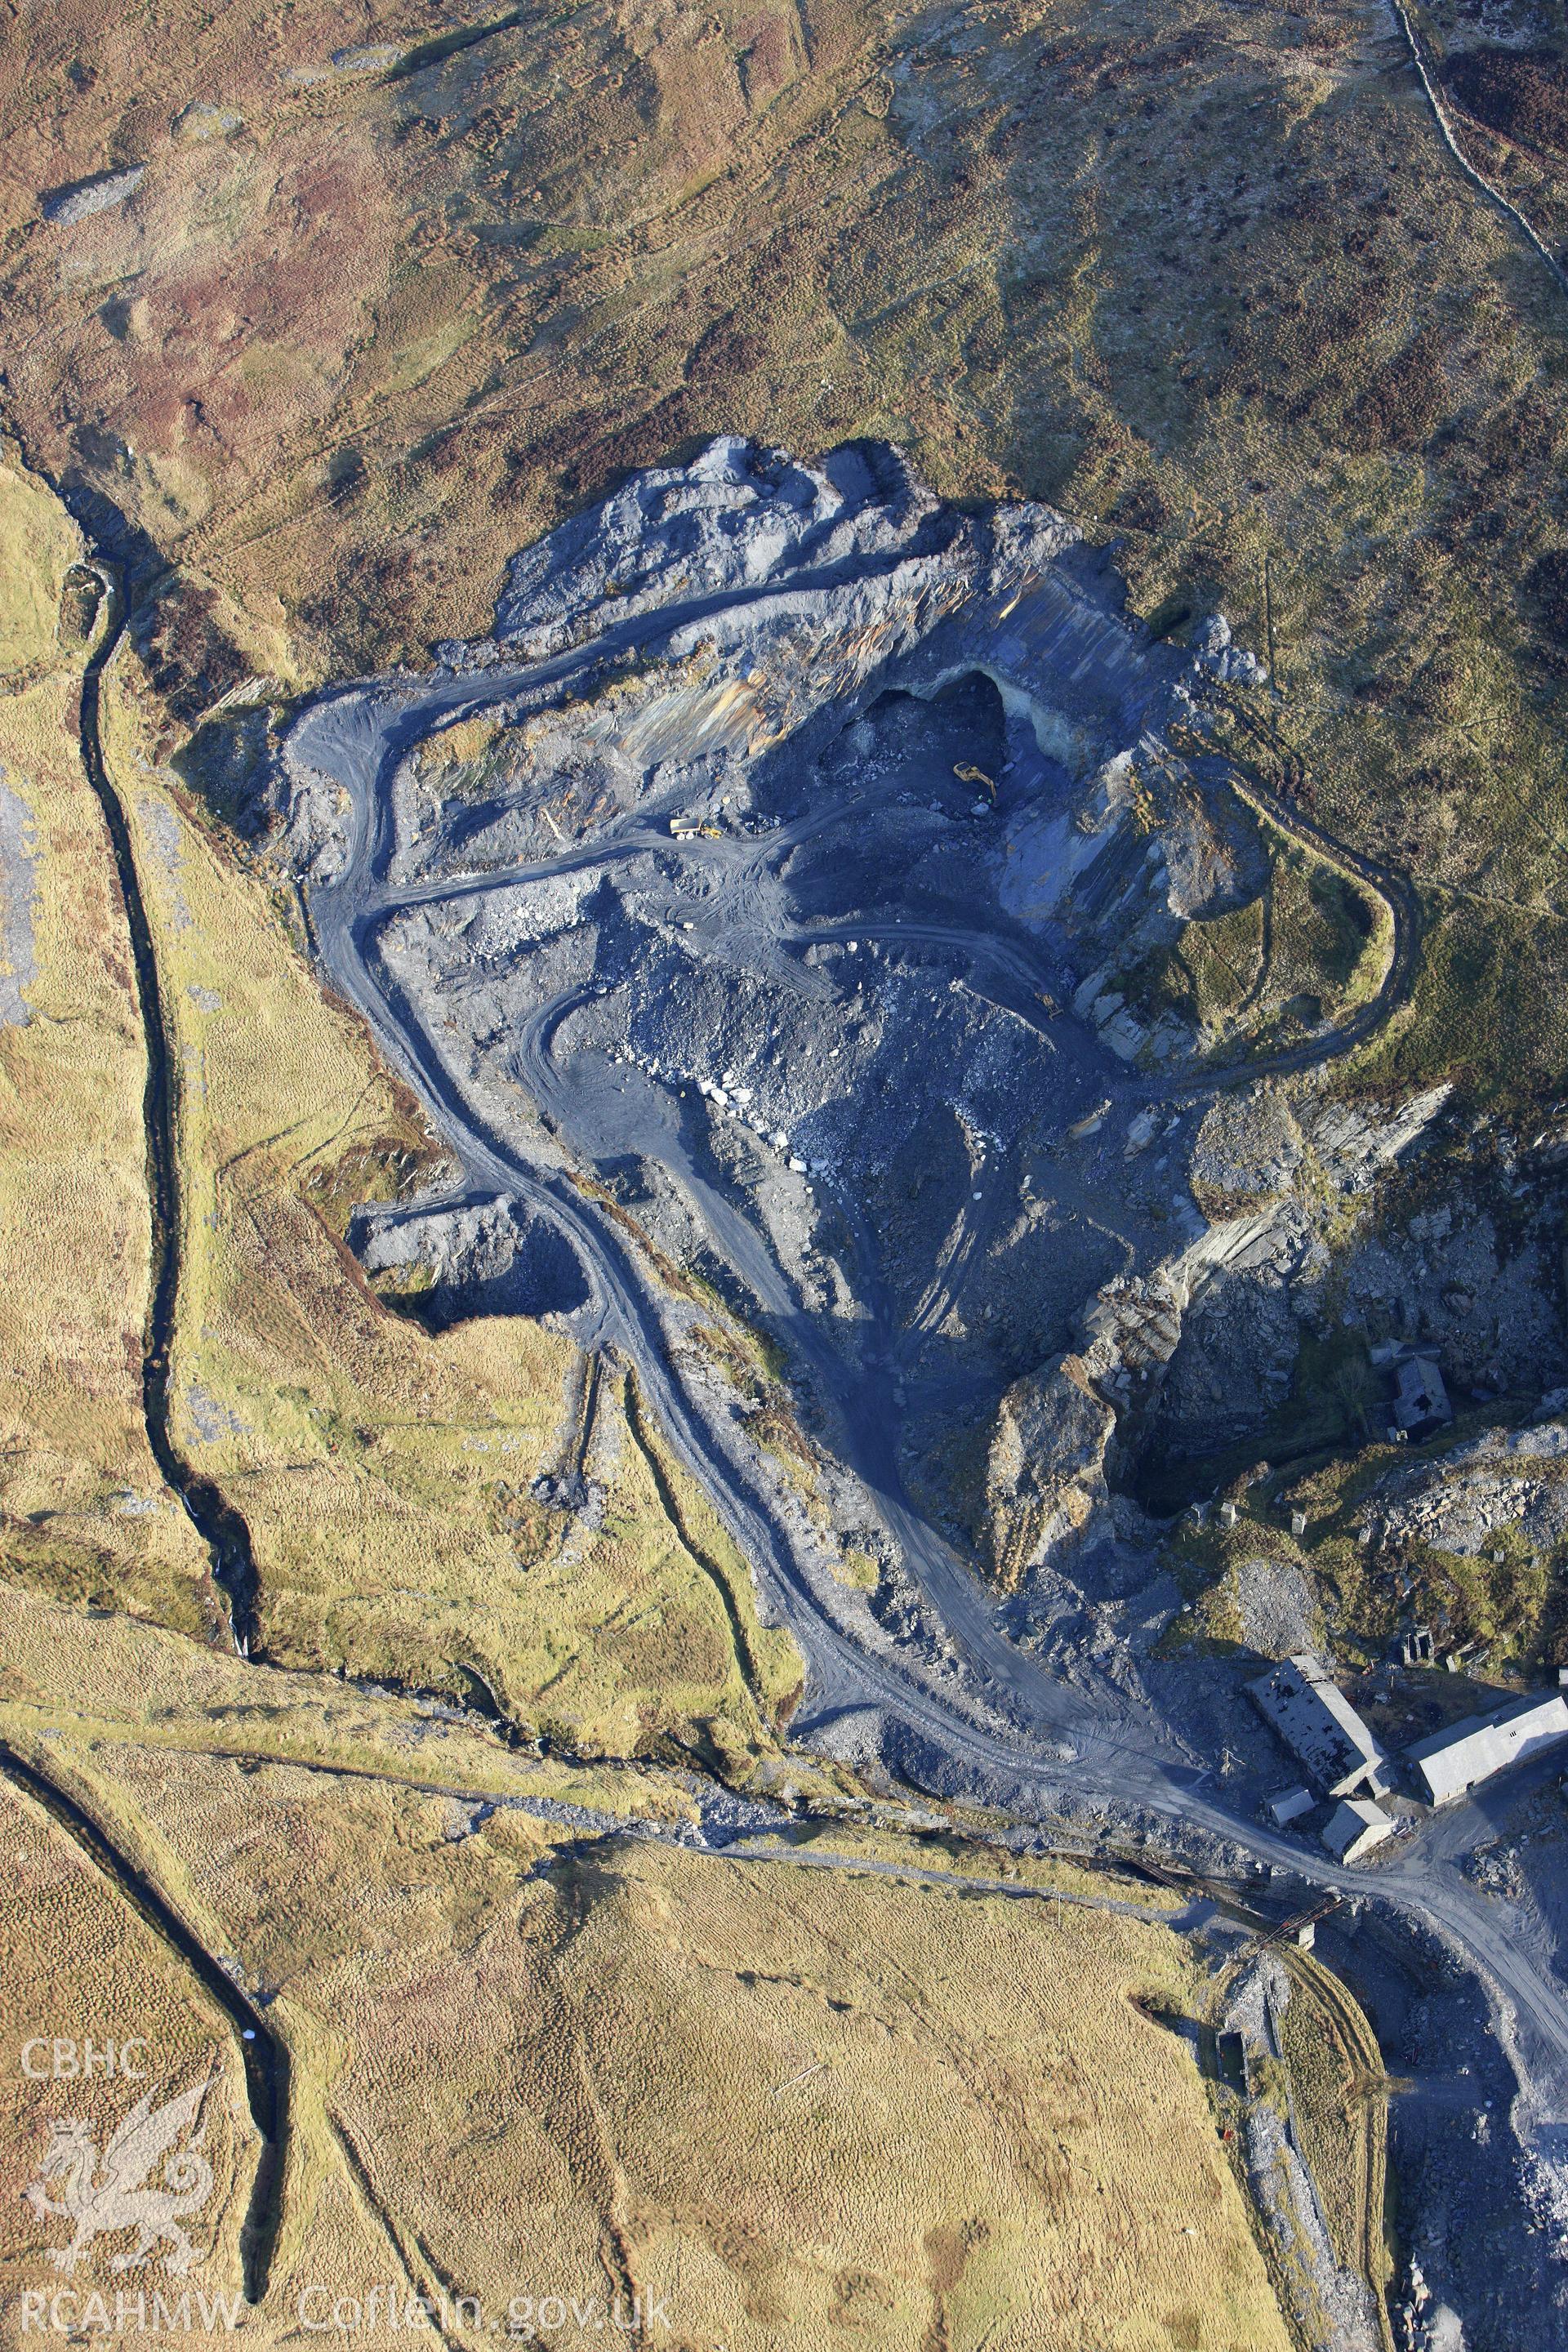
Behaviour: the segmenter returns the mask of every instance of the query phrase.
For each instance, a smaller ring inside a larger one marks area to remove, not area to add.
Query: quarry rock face
[[[1206,928],[1260,905],[1274,869],[1253,805],[1207,741],[1225,696],[1258,677],[1217,617],[1184,649],[1130,618],[1116,575],[1059,515],[1032,503],[960,510],[936,498],[889,447],[852,444],[813,463],[730,436],[686,464],[647,470],[513,560],[489,637],[444,645],[433,677],[400,675],[323,698],[288,735],[272,778],[279,847],[319,890],[350,885],[378,1000],[442,1097],[531,1171],[589,1171],[670,1269],[689,1269],[783,1349],[797,1417],[815,1433],[817,1512],[880,1568],[878,1622],[903,1628],[920,1599],[876,1497],[901,1481],[1025,1604],[1059,1614],[1084,1562],[1152,1538],[1132,1503],[1144,1459],[1179,1464],[1248,1440],[1292,1395],[1305,1328],[1338,1335],[1384,1283],[1374,1203],[1444,1111],[1444,1088],[1400,1100],[1343,1101],[1323,1081],[1324,1018],[1296,1053],[1224,1064],[1212,1013],[1140,976]],[[577,1313],[586,1292],[561,1234],[504,1192],[490,1159],[485,1192],[414,1217],[365,1211],[353,1235],[368,1265],[437,1318],[487,1310]],[[1459,1221],[1444,1247],[1468,1265],[1485,1240]],[[722,1409],[740,1430],[756,1409],[743,1395]]]
[[[987,1511],[991,1555],[999,1583],[1015,1588],[1030,1568],[1037,1568],[1083,1535],[1095,1511],[1107,1502],[1103,1456],[1115,1425],[1115,1412],[1089,1383],[1081,1359],[1070,1356],[1014,1385],[1001,1399],[987,1463]]]
[[[890,451],[852,447],[811,465],[727,437],[689,464],[642,474],[513,562],[491,635],[442,647],[442,667],[324,696],[293,725],[273,771],[275,838],[304,876],[323,960],[421,1093],[462,1171],[438,1193],[357,1213],[349,1238],[385,1297],[437,1326],[482,1313],[545,1314],[627,1375],[750,1563],[762,1622],[789,1626],[806,1664],[792,1731],[831,1756],[1000,1805],[1018,1799],[1005,1744],[1026,1726],[1040,1770],[1117,1772],[1149,1727],[1225,1782],[1270,1765],[1227,1677],[1182,1639],[1184,1585],[1166,1545],[1186,1507],[1251,1488],[1264,1445],[1288,1461],[1335,1370],[1369,1415],[1390,1336],[1467,1366],[1486,1340],[1484,1298],[1507,1297],[1521,1336],[1493,1349],[1563,1378],[1551,1220],[1423,1158],[1452,1112],[1445,1088],[1354,1096],[1334,1086],[1332,1049],[1367,1035],[1365,988],[1336,1010],[1313,990],[1293,1024],[1258,1024],[1279,901],[1311,849],[1221,751],[1225,715],[1259,671],[1217,625],[1183,649],[1140,626],[1105,562],[1044,507],[947,508]],[[1416,1542],[1475,1558],[1520,1528],[1542,1549],[1568,1533],[1558,1402],[1524,1444],[1402,1465],[1358,1496],[1370,1549]],[[1269,2228],[1340,2345],[1374,2342],[1359,2284],[1342,2270],[1286,2116],[1250,2100],[1243,2149]],[[1327,1588],[1277,1526],[1236,1543],[1226,1564],[1237,1632],[1268,1655],[1333,1634]],[[531,1492],[561,1522],[563,1561],[605,1505],[592,1465],[566,1456]],[[1256,2017],[1230,2026],[1267,2043],[1281,2011],[1255,1969]],[[1344,906],[1342,871],[1295,919]],[[1200,986],[1217,957],[1238,993]]]
[[[1196,1136],[1189,1172],[1195,1196],[1212,1218],[1236,1214],[1279,1200],[1290,1191],[1303,1155],[1302,1138],[1289,1103],[1279,1089],[1264,1087],[1216,1099],[1206,1110]]]
[[[514,559],[496,615],[495,642],[532,659],[559,651],[563,645],[668,604],[744,593],[786,577],[866,571],[887,559],[947,551],[963,531],[958,518],[912,477],[899,453],[886,448],[844,448],[812,467],[736,436],[715,439],[688,467],[655,468],[638,475],[619,492]],[[1037,508],[1021,530],[1019,553],[1048,561],[1070,533],[1059,518]]]
[[[1376,1179],[1396,1171],[1419,1143],[1447,1097],[1443,1088],[1404,1101],[1350,1105],[1321,1099],[1310,1084],[1264,1081],[1215,1096],[1191,1132],[1185,1164],[1192,1225],[1180,1249],[1110,1280],[1083,1306],[1078,1350],[1041,1375],[1030,1414],[1051,1498],[1048,1512],[1035,1507],[1042,1471],[1014,1441],[1005,1404],[988,1462],[986,1506],[995,1559],[1009,1561],[1008,1581],[1047,1565],[1068,1570],[1089,1541],[1116,1532],[1107,1464],[1113,1440],[1121,1446],[1124,1473],[1141,1447],[1194,1459],[1246,1437],[1290,1398],[1305,1326],[1336,1337],[1348,1326],[1379,1341],[1387,1323],[1418,1315],[1428,1297],[1455,1345],[1464,1347],[1463,1303],[1430,1265],[1394,1295],[1394,1271],[1415,1245],[1382,1241],[1373,1223]],[[1527,1240],[1515,1258],[1521,1332],[1548,1370],[1562,1361],[1562,1339],[1530,1311],[1532,1247]],[[1426,1213],[1441,1244],[1476,1248],[1476,1227],[1444,1211]],[[1110,1407],[1095,1444],[1076,1402],[1085,1387]]]
[[[530,1215],[518,1202],[501,1200],[467,1203],[445,1210],[358,1211],[348,1237],[368,1273],[414,1277],[401,1290],[439,1327],[481,1313],[519,1313],[539,1318],[570,1315],[589,1302],[587,1273],[564,1234],[542,1217]]]

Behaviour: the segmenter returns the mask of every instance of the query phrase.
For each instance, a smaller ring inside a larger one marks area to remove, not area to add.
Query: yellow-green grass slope
[[[406,1703],[358,1704],[360,1777],[212,1753],[214,1706],[264,1711],[280,1748],[306,1757],[335,1700],[332,1684],[226,1659],[182,1694],[179,1665],[195,1654],[156,1631],[74,1617],[65,1653],[33,1635],[26,1655],[35,1689],[68,1664],[97,1691],[149,1669],[169,1710],[159,1737],[77,1714],[57,1678],[58,1737],[30,1748],[249,1990],[289,2050],[291,2116],[282,2220],[268,2298],[246,2321],[258,2343],[299,2339],[300,2296],[316,2284],[367,2301],[375,2283],[479,2297],[482,2324],[456,2320],[451,2340],[471,2347],[515,2299],[641,2297],[650,2342],[695,2348],[940,2342],[1058,2352],[1283,2352],[1289,2342],[1185,2038],[1150,2014],[1199,2014],[1206,1990],[1187,1946],[1163,1926],[1080,1903],[1017,1900],[614,1840],[596,1843],[505,1805],[483,1817],[440,1791],[435,1751],[475,1740],[456,1731],[429,1743]],[[32,1957],[26,1920],[7,1906],[3,2029],[9,2038],[46,1986],[66,2032],[144,2027],[174,2060],[216,2028],[170,1962],[121,1924],[37,1811],[0,1791],[0,1837],[69,1891],[110,2005],[59,1952]],[[6,2224],[7,2321],[19,2286],[49,2282],[42,2249],[57,2237],[24,2209]],[[529,1765],[488,1742],[495,1795],[541,1783],[568,1797],[579,1777],[604,1805],[606,1777]],[[197,2234],[215,2284],[233,2278],[237,2208],[229,2199]],[[48,2093],[23,2084],[7,2164],[21,2187]],[[255,2147],[226,2074],[226,2147]],[[108,2238],[75,2284],[110,2285]],[[0,1727],[24,1748],[25,1717],[0,1702]],[[359,2336],[377,2346],[392,2332],[372,2318]]]
[[[670,1737],[738,1769],[773,1743],[772,1727],[799,1680],[793,1644],[760,1625],[746,1565],[674,1463],[661,1465],[702,1559],[689,1550],[666,1513],[647,1450],[629,1440],[618,1381],[602,1383],[592,1466],[607,1489],[603,1528],[584,1529],[532,1504],[530,1483],[573,1440],[582,1364],[570,1342],[521,1318],[492,1318],[435,1337],[381,1306],[316,1205],[418,1166],[431,1145],[357,1023],[321,992],[264,887],[239,871],[147,756],[135,656],[111,656],[101,690],[103,751],[130,822],[171,1045],[182,1206],[171,1432],[177,1450],[247,1520],[258,1570],[259,1632],[271,1655],[483,1697],[572,1747],[626,1753]],[[149,1273],[149,1218],[142,1103],[146,1065],[125,926],[105,828],[76,755],[79,651],[51,650],[39,618],[26,656],[43,673],[0,699],[0,751],[26,814],[32,861],[15,861],[31,904],[36,973],[22,989],[30,1019],[0,1032],[5,1072],[6,1283],[5,1559],[8,1572],[38,1589],[141,1612],[216,1639],[223,1624],[202,1544],[152,1462],[141,1416],[141,1370]],[[744,1670],[731,1631],[731,1608],[746,1636]]]
[[[4,883],[13,1018],[0,1025],[0,1551],[10,1572],[85,1602],[151,1609],[195,1633],[218,1624],[204,1549],[159,1474],[147,1443],[142,1401],[142,1333],[150,1274],[150,1236],[142,1102],[146,1066],[132,980],[130,945],[102,818],[77,754],[80,651],[61,649],[55,625],[66,573],[78,554],[77,536],[51,494],[15,463],[0,461],[0,528],[5,531],[0,615],[0,777],[7,815]]]

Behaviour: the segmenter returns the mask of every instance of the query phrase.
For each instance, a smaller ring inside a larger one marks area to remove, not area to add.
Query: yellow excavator
[[[994,779],[973,763],[965,762],[954,765],[953,773],[958,780],[972,785],[984,786],[989,793],[994,805],[996,798],[997,785]]]

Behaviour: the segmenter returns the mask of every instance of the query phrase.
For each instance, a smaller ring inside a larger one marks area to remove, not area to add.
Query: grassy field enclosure
[[[674,1780],[614,1763],[561,1765],[518,1749],[477,1712],[448,1709],[328,1673],[256,1666],[227,1651],[194,1644],[163,1628],[127,1618],[90,1615],[0,1584],[0,1733],[27,1753],[45,1753],[39,1739],[52,1727],[80,1747],[102,1740],[226,1756],[244,1763],[279,1761],[351,1777],[368,1775],[435,1787],[458,1797],[564,1799],[630,1819],[645,1814],[680,1823],[695,1818],[691,1796]],[[835,1780],[803,1765],[797,1778],[806,1790],[835,1791]]]
[[[57,626],[66,576],[79,554],[79,535],[47,488],[29,474],[14,447],[0,442],[0,544],[6,555],[0,579],[0,676],[7,678],[51,664],[56,654]]]
[[[1385,898],[1304,842],[1265,821],[1259,832],[1268,857],[1267,877],[1259,894],[1215,916],[1186,921],[1170,947],[1149,953],[1120,983],[1152,1019],[1170,1006],[1187,1022],[1212,1059],[1228,1063],[1249,1052],[1269,1055],[1313,1034],[1326,1037],[1377,996],[1389,973],[1394,948],[1394,919]]]
[[[1101,1910],[601,1841],[505,1806],[487,1814],[438,1790],[483,1759],[494,1794],[551,1790],[597,1806],[679,1807],[677,1783],[533,1763],[398,1702],[199,1652],[146,1627],[58,1612],[14,1597],[4,1626],[34,1697],[53,1696],[58,1736],[40,1745],[28,1699],[0,1698],[0,1731],[72,1792],[264,2009],[289,2048],[293,2095],[284,2216],[268,2299],[246,2324],[263,2343],[295,2335],[298,2294],[314,2281],[363,2294],[373,2281],[441,2283],[502,2312],[512,2296],[639,2294],[669,2314],[647,2338],[679,2347],[928,2341],[1116,2352],[1283,2352],[1287,2342],[1186,2042],[1145,2011],[1197,2012],[1205,1994],[1186,1948],[1164,1927]],[[199,2027],[156,1955],[122,2010],[183,2049]],[[5,1971],[5,2029],[34,2010],[55,1956]],[[310,1747],[334,1711],[358,1761],[358,1773],[304,1769]],[[34,2278],[41,2232],[26,2209],[6,2237],[9,2276]],[[149,1729],[111,1720],[111,1694],[133,1674],[147,1678]],[[212,1752],[235,1729],[279,1743],[279,1761]],[[59,1878],[83,1874],[31,1820],[25,1837]],[[74,1983],[61,1997],[85,2033],[110,2016]],[[114,1943],[113,1903],[94,1888],[94,1949]],[[1082,1891],[1125,1897],[1125,1883],[1081,1873]],[[223,2208],[216,2273],[231,2259],[233,2220]]]

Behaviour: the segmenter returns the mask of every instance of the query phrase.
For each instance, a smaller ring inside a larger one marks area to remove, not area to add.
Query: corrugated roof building
[[[1405,1753],[1418,1768],[1435,1806],[1464,1795],[1469,1789],[1527,1755],[1568,1736],[1568,1694],[1554,1692],[1526,1696],[1489,1715],[1471,1716],[1412,1746]]]
[[[1363,1719],[1331,1680],[1322,1662],[1310,1654],[1300,1654],[1283,1661],[1247,1687],[1269,1723],[1331,1797],[1348,1798],[1364,1788],[1373,1794],[1381,1793],[1381,1769],[1386,1759]]]

